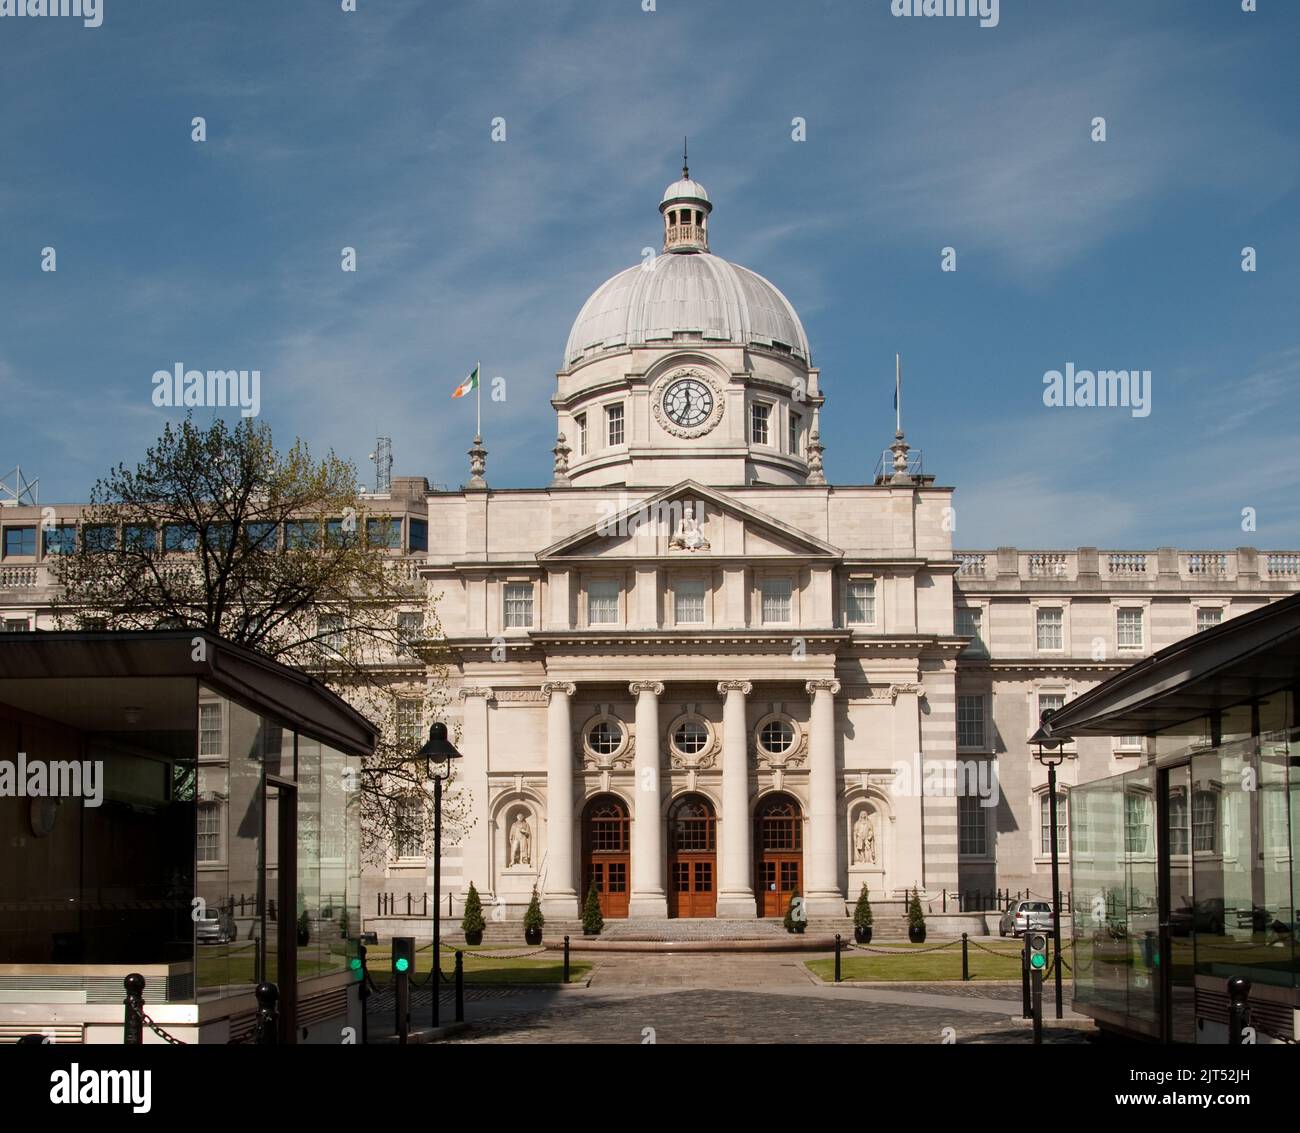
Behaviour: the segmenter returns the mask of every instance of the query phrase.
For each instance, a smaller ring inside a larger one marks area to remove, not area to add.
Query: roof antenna
[[[687,139],[684,135],[683,160],[683,179],[689,180],[689,172],[687,152]]]

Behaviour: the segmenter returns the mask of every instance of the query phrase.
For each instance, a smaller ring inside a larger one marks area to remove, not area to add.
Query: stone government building
[[[421,477],[396,478],[388,497],[369,497],[402,524],[401,556],[435,591],[452,656],[452,711],[461,713],[459,781],[472,791],[477,823],[444,857],[444,884],[460,897],[469,881],[516,920],[536,883],[549,916],[572,919],[593,879],[606,916],[779,917],[797,889],[815,916],[842,915],[865,881],[876,899],[1000,887],[1050,893],[1046,777],[1026,744],[1042,709],[1059,705],[1161,646],[1298,589],[1300,553],[1255,551],[953,549],[953,489],[937,485],[899,431],[871,484],[829,485],[824,472],[819,418],[828,407],[799,316],[771,282],[709,253],[710,197],[686,170],[662,197],[664,254],[602,283],[578,312],[557,377],[554,478],[545,488],[490,489],[482,446],[476,439],[468,485],[434,492]],[[40,508],[1,510],[0,613],[7,629],[50,625],[44,601],[49,532],[40,532]],[[1059,772],[1063,853],[1071,787],[1138,765],[1142,750],[1133,736],[1073,743]],[[430,872],[424,854],[396,845],[385,868],[371,869],[363,914],[374,915],[380,894],[423,893]],[[981,786],[985,796],[925,790],[959,761],[961,783]],[[58,508],[58,531],[74,531],[79,507]]]

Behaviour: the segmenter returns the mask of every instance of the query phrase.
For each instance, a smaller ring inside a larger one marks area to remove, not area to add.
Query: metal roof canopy
[[[1205,715],[1261,699],[1279,691],[1300,688],[1300,597],[1297,593],[1172,644],[1099,685],[1057,710],[1046,727],[1049,735],[1059,739],[1082,735],[1152,735]]]
[[[247,708],[350,754],[372,754],[378,737],[375,726],[317,679],[200,629],[167,631],[32,631],[0,635],[0,680],[90,680],[106,678],[164,678],[191,677]]]

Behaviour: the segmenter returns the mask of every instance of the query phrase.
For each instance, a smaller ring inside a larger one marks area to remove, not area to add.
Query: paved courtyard
[[[468,1028],[446,1041],[465,1043],[1021,1043],[1032,1041],[1029,1027],[1020,1020],[1019,988],[930,984],[881,987],[826,987],[813,979],[795,955],[709,955],[614,954],[598,957],[588,987],[529,991],[466,1004]],[[1090,1021],[1074,1018],[1065,1029],[1049,1028],[1047,1042],[1082,1042],[1091,1028]]]

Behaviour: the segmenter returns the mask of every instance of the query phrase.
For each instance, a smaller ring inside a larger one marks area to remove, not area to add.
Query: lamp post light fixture
[[[425,761],[428,776],[434,784],[434,828],[433,851],[434,883],[432,931],[432,966],[431,977],[432,1027],[439,1027],[440,937],[441,872],[440,868],[442,788],[443,782],[451,776],[451,760],[461,758],[461,753],[450,741],[446,724],[440,721],[431,726],[429,739],[417,753],[417,757]]]
[[[1062,961],[1061,950],[1061,908],[1059,874],[1058,811],[1056,768],[1066,758],[1062,749],[1063,739],[1052,736],[1049,721],[1056,709],[1047,708],[1040,714],[1040,727],[1028,742],[1035,747],[1034,758],[1048,769],[1048,777],[1053,930],[1055,1003],[1055,1019],[1063,1019]],[[1026,932],[1030,930],[1026,919]]]

